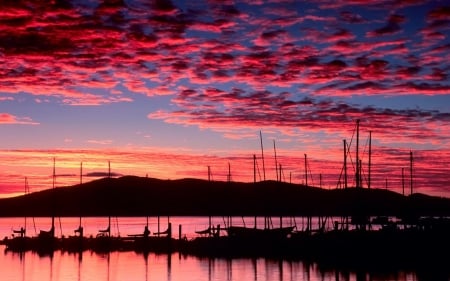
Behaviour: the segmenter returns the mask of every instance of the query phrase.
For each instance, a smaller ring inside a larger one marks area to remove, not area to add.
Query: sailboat
[[[87,238],[83,236],[84,234],[84,229],[82,225],[81,208],[82,200],[81,195],[79,195],[80,213],[79,220],[79,224],[78,228],[74,230],[74,236],[70,236],[66,238],[63,237],[61,240],[62,242],[62,250],[65,250],[69,252],[76,252],[80,253],[86,249],[88,248],[88,242]],[[83,182],[82,176],[83,174],[83,164],[81,161],[80,166],[80,188]]]
[[[27,221],[27,217],[25,214],[24,219],[24,225],[20,227],[20,229],[13,230],[13,233],[12,238],[8,239],[5,240],[6,249],[7,251],[22,252],[26,251],[31,249],[31,238],[26,236]],[[24,195],[26,195],[29,191],[28,182],[27,177],[25,177],[25,186]]]
[[[230,224],[225,230],[227,231],[228,237],[236,238],[249,239],[283,239],[288,237],[292,233],[296,226],[291,226],[283,227],[280,222],[280,227],[273,227],[271,228],[269,223],[266,223],[263,229],[256,227],[256,217],[255,219],[255,227],[237,226],[232,226],[230,222]],[[262,134],[260,130],[261,157],[262,155],[264,180],[265,180],[264,150],[263,148]],[[280,181],[281,183],[281,165],[280,167],[280,175],[278,178],[278,172],[276,172],[277,176],[277,182]],[[276,159],[276,155],[275,140],[274,142],[274,147],[275,159]],[[267,222],[272,219],[269,217],[265,217],[265,221]],[[275,162],[275,166],[277,170],[277,159]],[[253,178],[256,178],[255,174]],[[256,171],[253,172],[256,173]]]
[[[34,244],[33,248],[40,254],[46,255],[47,254],[52,254],[55,249],[56,251],[57,244],[57,240],[55,236],[55,216],[54,205],[52,208],[51,227],[48,231],[40,230],[38,236],[33,240]],[[52,186],[52,190],[55,191],[56,175],[56,170],[55,165],[56,161],[53,157],[53,165]]]
[[[117,237],[111,236],[111,217],[109,214],[108,219],[108,225],[105,229],[101,229],[99,230],[97,235],[96,236],[92,241],[92,247],[95,251],[100,252],[109,252],[111,251],[120,249],[123,243],[121,243],[122,241],[120,237]],[[110,184],[111,180],[111,170],[110,161],[108,161],[108,181]]]

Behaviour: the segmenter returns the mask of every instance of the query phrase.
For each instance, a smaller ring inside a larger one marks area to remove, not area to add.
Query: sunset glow
[[[12,1],[0,4],[0,130],[2,138],[0,149],[0,198],[23,194],[25,176],[32,192],[52,187],[53,158],[56,162],[56,186],[65,186],[80,183],[80,166],[83,161],[83,182],[107,175],[109,161],[114,176],[132,175],[171,179],[190,177],[207,179],[207,166],[211,166],[213,180],[227,180],[229,164],[232,180],[250,182],[254,180],[253,155],[257,156],[258,180],[262,180],[263,168],[259,138],[262,131],[267,180],[277,180],[275,164],[282,165],[282,180],[300,184],[305,182],[304,154],[308,159],[308,184],[330,188],[342,187],[343,141],[351,142],[348,171],[349,185],[354,186],[355,122],[360,119],[360,153],[365,188],[368,180],[368,135],[372,132],[371,186],[402,192],[402,167],[405,177],[406,195],[410,192],[410,151],[414,152],[413,179],[414,192],[450,197],[450,32],[450,6],[443,1],[369,1],[316,1],[312,2],[279,0],[261,1],[94,1],[72,0],[49,4],[38,1]],[[277,159],[273,156],[275,140]]]

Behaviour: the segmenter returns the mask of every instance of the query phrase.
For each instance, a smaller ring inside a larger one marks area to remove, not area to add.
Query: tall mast
[[[281,183],[282,179],[282,166],[283,165],[279,164],[279,180]]]
[[[359,124],[360,120],[358,118],[356,121],[356,159],[356,171],[355,175],[356,187],[360,187],[360,171],[359,164],[360,166],[359,159]]]
[[[359,163],[359,181],[360,179],[359,187],[363,187],[363,183],[362,170],[362,161],[360,158]]]
[[[231,169],[229,161],[228,164],[228,182],[231,182]]]
[[[211,181],[211,170],[210,166],[207,166],[208,170],[208,181]]]
[[[404,169],[402,166],[402,195],[406,194],[405,193],[405,184],[404,173]]]
[[[54,194],[54,191],[56,183],[56,161],[54,156],[53,161],[53,174],[52,178],[53,178],[52,182],[52,186],[53,192]],[[54,233],[54,222],[55,224],[54,217],[55,208],[54,205],[56,203],[53,203],[52,223],[51,231],[53,232],[52,235],[53,237]]]
[[[308,186],[308,182],[307,167],[307,154],[304,154],[304,158],[305,174],[305,182],[306,184],[304,185]]]
[[[369,160],[368,167],[368,189],[370,189],[371,185],[371,141],[372,131],[369,131],[369,158],[368,162]]]
[[[55,158],[53,158],[53,171],[52,180],[53,178],[52,182],[52,186],[53,190],[55,188],[56,174],[55,162]]]
[[[278,167],[277,158],[276,149],[275,142],[275,138],[273,141],[274,153],[275,161],[275,165],[276,175],[277,181],[281,181],[281,177],[279,180],[278,173],[278,169],[277,165]]]
[[[410,153],[410,193],[413,194],[413,154],[411,150]]]
[[[254,183],[256,183],[256,156],[254,153],[253,157],[253,161],[254,173],[253,172],[254,176]]]
[[[347,146],[345,138],[343,141],[344,147],[344,186],[346,190],[347,187],[348,180],[347,177]]]
[[[81,162],[80,165],[80,188],[82,184],[83,183],[82,179],[83,173],[83,162]],[[81,226],[81,211],[80,209],[79,225],[80,228]],[[81,205],[81,199],[80,201],[80,207]],[[80,193],[81,195],[81,192]],[[81,210],[81,207],[80,208]]]
[[[261,150],[262,156],[263,172],[263,177],[264,181],[266,180],[265,171],[264,155],[263,144],[262,137],[262,133],[260,130],[260,136]]]
[[[23,234],[25,237],[27,222],[27,217],[25,214],[24,221],[24,228],[23,232],[24,230]],[[28,181],[26,176],[25,178],[25,189],[24,191],[25,195],[27,194],[28,188]]]

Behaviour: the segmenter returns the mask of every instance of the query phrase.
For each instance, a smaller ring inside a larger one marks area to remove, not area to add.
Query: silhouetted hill
[[[427,216],[450,216],[450,199],[416,194],[406,197],[392,191],[377,189],[358,189],[354,188],[330,190],[272,181],[253,183],[207,181],[195,179],[163,180],[131,176],[125,176],[118,178],[105,178],[78,185],[47,190],[13,198],[0,199],[0,216],[49,216],[53,214],[57,216],[142,216],[169,215],[173,216],[212,215],[260,216],[329,215],[385,215],[408,216],[420,215]]]

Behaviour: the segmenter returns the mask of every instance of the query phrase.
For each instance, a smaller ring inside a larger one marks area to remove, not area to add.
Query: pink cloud
[[[36,125],[40,124],[34,121],[31,118],[27,117],[18,117],[14,115],[7,113],[0,113],[0,124],[11,124],[30,125]]]

